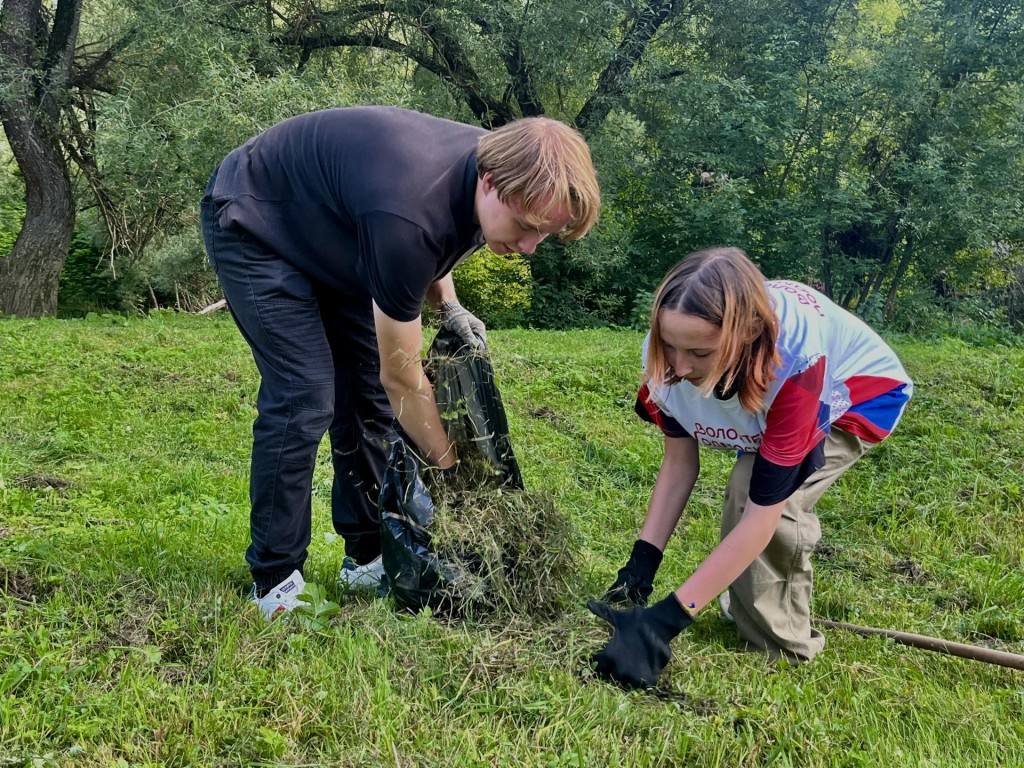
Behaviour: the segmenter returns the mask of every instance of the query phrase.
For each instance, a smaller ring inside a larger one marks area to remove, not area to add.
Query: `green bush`
[[[634,298],[632,310],[626,327],[645,332],[651,328],[651,315],[653,306],[655,290],[652,289],[647,291],[639,290]]]
[[[25,210],[24,204],[20,199],[16,200],[5,196],[0,196],[0,258],[10,254],[22,225]]]
[[[121,311],[126,308],[125,289],[125,279],[123,275],[115,276],[111,269],[110,259],[88,234],[76,232],[72,239],[67,260],[60,277],[58,296],[58,315],[65,317],[85,316],[88,312]]]
[[[1001,296],[992,296],[987,293],[969,294],[938,298],[929,288],[909,289],[901,293],[891,316],[884,318],[864,317],[876,328],[881,327],[922,339],[957,338],[972,346],[980,347],[1024,345],[1024,336],[1016,332],[1012,323],[1007,316],[1007,307]]]
[[[526,324],[530,327],[551,330],[563,330],[604,327],[608,324],[599,316],[587,307],[587,295],[584,289],[572,285],[562,287],[536,282],[532,285],[531,298],[531,305]]]
[[[146,260],[140,268],[140,290],[146,294],[138,297],[141,304],[151,306],[154,296],[162,307],[172,307],[186,311],[197,311],[213,303],[222,296],[215,273],[209,264],[199,228],[193,227],[163,238],[148,251]]]
[[[460,300],[465,307],[479,316],[490,328],[505,328],[522,325],[531,306],[530,267],[523,257],[517,254],[505,256],[497,254],[485,247],[474,254],[454,271],[453,277]]]

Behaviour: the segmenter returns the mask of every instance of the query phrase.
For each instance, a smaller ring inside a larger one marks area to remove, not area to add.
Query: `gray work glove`
[[[486,331],[484,323],[461,305],[458,301],[445,301],[440,306],[438,311],[441,324],[458,335],[467,346],[477,349],[486,347]]]

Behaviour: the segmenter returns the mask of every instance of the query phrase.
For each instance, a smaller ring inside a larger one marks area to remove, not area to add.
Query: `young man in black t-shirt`
[[[358,107],[319,111],[285,120],[230,153],[212,176],[201,209],[206,248],[234,318],[251,349],[261,375],[251,466],[251,542],[246,555],[254,577],[253,598],[268,618],[296,606],[311,532],[311,484],[317,449],[325,431],[330,435],[334,473],[331,505],[334,528],[345,540],[347,559],[340,578],[346,588],[372,584],[382,574],[376,500],[388,445],[396,438],[391,423],[395,416],[428,464],[443,470],[455,467],[456,455],[446,436],[419,359],[422,342],[421,309],[425,298],[469,344],[481,344],[485,326],[459,304],[450,273],[454,265],[485,244],[497,253],[530,252],[549,234],[568,241],[584,236],[596,220],[601,200],[588,148],[579,133],[547,117],[522,119],[492,132],[398,108]]]

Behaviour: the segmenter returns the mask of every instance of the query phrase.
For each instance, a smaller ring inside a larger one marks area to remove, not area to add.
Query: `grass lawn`
[[[507,623],[447,623],[428,615],[399,615],[388,600],[341,600],[334,585],[344,548],[329,527],[330,461],[324,445],[314,484],[314,535],[306,576],[342,609],[319,630],[279,621],[266,626],[247,602],[248,456],[257,380],[249,351],[229,319],[156,314],[148,318],[95,317],[84,320],[0,321],[0,766],[602,766],[1024,766],[1024,673],[833,630],[816,662],[793,669],[742,651],[734,629],[709,608],[673,645],[673,659],[656,692],[625,692],[593,679],[588,660],[608,633],[582,606],[611,582],[635,539],[660,459],[661,438],[632,414],[642,335],[627,331],[491,332],[491,345],[519,461],[529,489],[550,494],[574,527],[584,553],[565,615],[543,621],[524,614]],[[1024,350],[895,341],[918,391],[897,433],[843,478],[818,505],[824,533],[818,556],[815,613],[822,618],[921,633],[1024,654]],[[704,453],[702,476],[658,576],[655,598],[676,587],[714,546],[728,454]]]

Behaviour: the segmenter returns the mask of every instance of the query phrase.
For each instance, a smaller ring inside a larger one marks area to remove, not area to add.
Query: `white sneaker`
[[[720,608],[720,612],[723,619],[728,622],[734,623],[734,619],[730,610],[731,603],[729,591],[727,590],[719,595],[718,601]]]
[[[263,614],[265,619],[269,621],[297,607],[300,603],[298,596],[305,590],[305,583],[303,575],[296,569],[292,574],[261,598],[256,598],[255,583],[249,600],[259,607]]]
[[[382,556],[378,557],[365,565],[358,565],[349,557],[345,557],[339,575],[338,584],[343,593],[369,593],[375,591],[379,597],[387,594],[387,576],[382,561]]]

